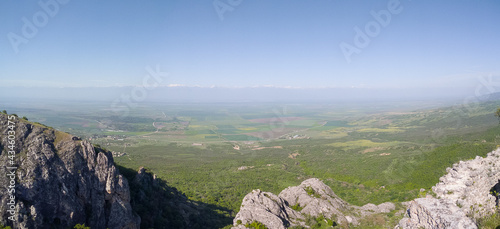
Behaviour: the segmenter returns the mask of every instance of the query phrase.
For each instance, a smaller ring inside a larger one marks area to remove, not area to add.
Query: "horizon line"
[[[263,88],[286,89],[437,89],[452,88],[454,89],[461,88],[465,89],[473,87],[469,86],[384,86],[386,87],[375,86],[371,87],[367,86],[300,86],[292,86],[270,85],[239,86],[213,85],[210,86],[200,85],[169,84],[167,85],[162,85],[147,87],[149,89],[174,88],[191,88],[214,89],[254,89]],[[121,85],[89,86],[22,86],[6,86],[0,85],[0,88],[46,88],[65,89],[104,88],[122,88],[145,87],[142,85]]]

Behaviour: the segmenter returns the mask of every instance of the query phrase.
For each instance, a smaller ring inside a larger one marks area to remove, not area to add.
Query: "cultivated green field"
[[[500,130],[497,119],[493,114],[500,102],[486,102],[469,106],[447,106],[418,102],[403,104],[382,103],[332,104],[142,104],[124,117],[109,111],[109,104],[92,104],[56,111],[50,107],[28,110],[17,107],[9,108],[33,121],[40,122],[88,139],[110,150],[117,152],[116,162],[123,167],[134,169],[144,166],[184,194],[190,199],[218,206],[218,211],[224,218],[217,227],[222,227],[232,223],[231,219],[238,212],[242,198],[254,188],[277,193],[288,186],[297,185],[307,178],[316,177],[322,179],[338,196],[352,204],[361,205],[368,203],[379,204],[386,201],[403,202],[425,194],[445,172],[446,168],[459,161],[485,155],[500,144]],[[378,216],[382,223],[365,222],[361,227],[392,227],[402,215],[393,213]]]

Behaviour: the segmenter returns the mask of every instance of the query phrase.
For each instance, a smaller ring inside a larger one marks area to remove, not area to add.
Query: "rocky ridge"
[[[500,149],[491,152],[484,158],[478,156],[472,160],[459,162],[447,169],[447,174],[440,178],[439,183],[432,187],[432,191],[436,194],[436,197],[428,196],[425,198],[418,198],[411,202],[405,216],[396,228],[477,228],[475,223],[476,219],[495,213],[498,205],[498,193],[500,193]]]
[[[403,204],[408,206],[404,217],[395,228],[411,229],[416,228],[425,228],[442,229],[446,228],[469,229],[479,228],[476,223],[478,219],[494,214],[498,210],[500,187],[500,148],[487,154],[485,158],[480,157],[467,161],[461,161],[453,165],[432,189],[435,197],[428,195],[424,198],[419,198]],[[298,186],[290,187],[284,190],[278,195],[258,190],[254,190],[244,197],[240,210],[233,221],[233,228],[240,229],[253,222],[258,222],[269,228],[286,228],[295,226],[308,227],[305,223],[307,217],[322,217],[333,220],[342,227],[347,227],[351,225],[357,225],[360,218],[376,213],[388,213],[395,209],[395,205],[391,203],[384,203],[379,205],[367,204],[361,207],[350,205],[334,194],[332,190],[318,179],[313,178],[304,181]]]
[[[278,195],[268,192],[264,192],[260,190],[254,190],[245,196],[240,209],[233,221],[233,229],[239,229],[246,228],[245,225],[256,221],[263,224],[268,228],[275,228],[279,229],[297,226],[301,226],[306,227],[305,222],[307,217],[312,217],[317,218],[322,216],[341,226],[358,225],[358,217],[382,212],[387,213],[395,209],[395,204],[387,202],[379,205],[369,204],[361,207],[351,205],[341,199],[326,185],[317,178],[312,178],[304,181],[298,186],[289,187],[284,190]]]
[[[0,175],[0,223],[15,228],[71,228],[77,224],[84,224],[93,228],[139,228],[141,218],[131,209],[129,186],[128,182],[120,173],[114,164],[111,152],[93,146],[90,142],[80,140],[66,133],[60,132],[48,127],[16,118],[12,129],[7,128],[8,124],[8,116],[0,113],[1,136],[0,148],[0,174],[7,174],[11,172],[7,167],[11,159],[7,155],[9,143],[7,135],[15,135],[14,147],[16,151],[14,161],[17,166],[15,182],[15,212],[14,217],[8,212],[10,197],[8,193],[8,186],[12,183],[9,177]]]

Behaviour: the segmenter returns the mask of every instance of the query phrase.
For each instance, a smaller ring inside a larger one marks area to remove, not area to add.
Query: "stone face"
[[[358,215],[365,216],[377,213],[385,212],[389,212],[395,209],[394,203],[384,203],[379,205],[369,204],[362,207],[354,206],[350,205],[341,199],[326,185],[317,178],[312,178],[304,181],[298,186],[289,187],[285,189],[277,196],[271,193],[255,190],[245,196],[242,203],[240,210],[233,221],[234,228],[242,229],[246,223],[259,222],[270,228],[286,228],[296,226],[306,226],[304,222],[308,216],[317,217],[323,216],[327,218],[332,219],[343,228],[349,225],[358,225]]]
[[[326,185],[317,178],[312,178],[302,182],[299,186],[289,187],[282,191],[278,196],[286,200],[290,205],[294,205],[298,204],[302,208],[301,213],[316,217],[323,215],[329,218],[336,217],[340,223],[349,223],[342,212],[349,210],[350,208],[349,204],[341,199]]]
[[[291,220],[294,219],[303,219],[300,213],[297,212],[288,206],[284,200],[274,194],[267,192],[263,192],[259,190],[254,190],[245,196],[243,200],[241,209],[233,220],[234,228],[245,228],[244,225],[248,223],[252,223],[253,221],[257,221],[269,228],[283,229],[294,224]]]
[[[396,207],[394,203],[388,202],[380,204],[376,207],[378,207],[379,212],[384,213],[388,213],[394,210],[395,210]]]
[[[392,211],[396,208],[395,204],[390,202],[385,202],[387,203],[384,203],[377,205],[369,203],[361,207],[354,206],[354,208],[358,209],[362,217],[363,216],[367,216],[372,214],[381,213],[388,213]]]
[[[462,210],[450,201],[445,199],[425,198],[419,198],[411,202],[407,212],[407,217],[401,220],[396,228],[408,228],[443,229],[449,228],[462,229],[473,229],[477,227],[473,221],[469,218],[466,215]]]
[[[140,219],[132,210],[130,203],[129,183],[119,172],[114,165],[112,157],[110,152],[94,147],[91,143],[74,138],[70,134],[59,132],[53,129],[40,125],[18,120],[15,129],[16,154],[15,161],[18,168],[16,172],[17,178],[15,192],[17,212],[15,222],[8,220],[7,203],[9,197],[6,189],[10,180],[4,176],[0,176],[0,213],[2,217],[0,223],[18,228],[71,228],[76,224],[84,224],[93,228],[139,228]],[[2,136],[8,136],[8,128],[1,128],[2,138],[0,142],[0,164],[5,165],[9,162],[7,151],[8,140]],[[7,116],[0,113],[0,126],[7,127]],[[6,166],[0,166],[0,173],[4,174],[8,172]]]
[[[438,199],[432,197],[416,199],[410,203],[406,216],[400,222],[398,228],[477,228],[472,219],[481,218],[494,213],[498,202],[498,197],[494,195],[494,191],[498,192],[500,189],[499,178],[500,180],[500,148],[495,151],[488,153],[487,157],[483,158],[479,156],[472,160],[459,162],[447,169],[448,173],[439,179],[439,183],[435,185],[432,189]]]
[[[440,178],[440,182],[431,189],[436,193],[438,198],[448,199],[460,206],[465,213],[471,215],[475,218],[480,218],[494,213],[497,206],[496,197],[489,192],[499,183],[500,175],[500,149],[492,152],[488,153],[487,157],[483,158],[479,156],[472,160],[460,162],[447,169],[447,174]]]

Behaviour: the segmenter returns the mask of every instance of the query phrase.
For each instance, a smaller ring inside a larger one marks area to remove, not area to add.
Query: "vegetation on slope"
[[[113,151],[125,152],[125,156],[114,158],[121,166],[135,170],[141,166],[145,166],[178,191],[178,195],[185,195],[189,200],[206,206],[219,214],[213,222],[213,229],[231,223],[230,219],[238,212],[242,198],[254,188],[277,193],[287,187],[299,184],[302,180],[312,177],[321,178],[338,196],[352,204],[380,203],[388,201],[398,202],[411,200],[421,194],[419,188],[430,189],[453,163],[483,155],[500,145],[499,130],[493,113],[499,102],[488,102],[478,105],[476,110],[469,111],[459,107],[454,107],[393,113],[371,113],[367,110],[333,112],[327,108],[321,109],[288,110],[286,114],[271,112],[241,110],[244,115],[229,115],[211,110],[196,112],[175,111],[178,117],[162,121],[162,115],[148,115],[155,112],[132,113],[126,122],[116,117],[97,116],[102,124],[105,119],[114,124],[104,127],[116,130],[103,129],[102,135],[89,135],[98,143]],[[269,141],[257,141],[253,138],[231,141],[226,140],[228,135],[241,135],[257,132],[273,131],[273,128],[289,129],[290,133],[283,138]],[[379,217],[393,225],[399,216],[393,214]],[[160,121],[170,129],[151,129],[151,123]],[[257,123],[274,118],[282,123]],[[302,117],[302,119],[282,118],[283,114],[289,117]],[[81,114],[82,119],[92,118]],[[305,137],[291,138],[296,135]]]

